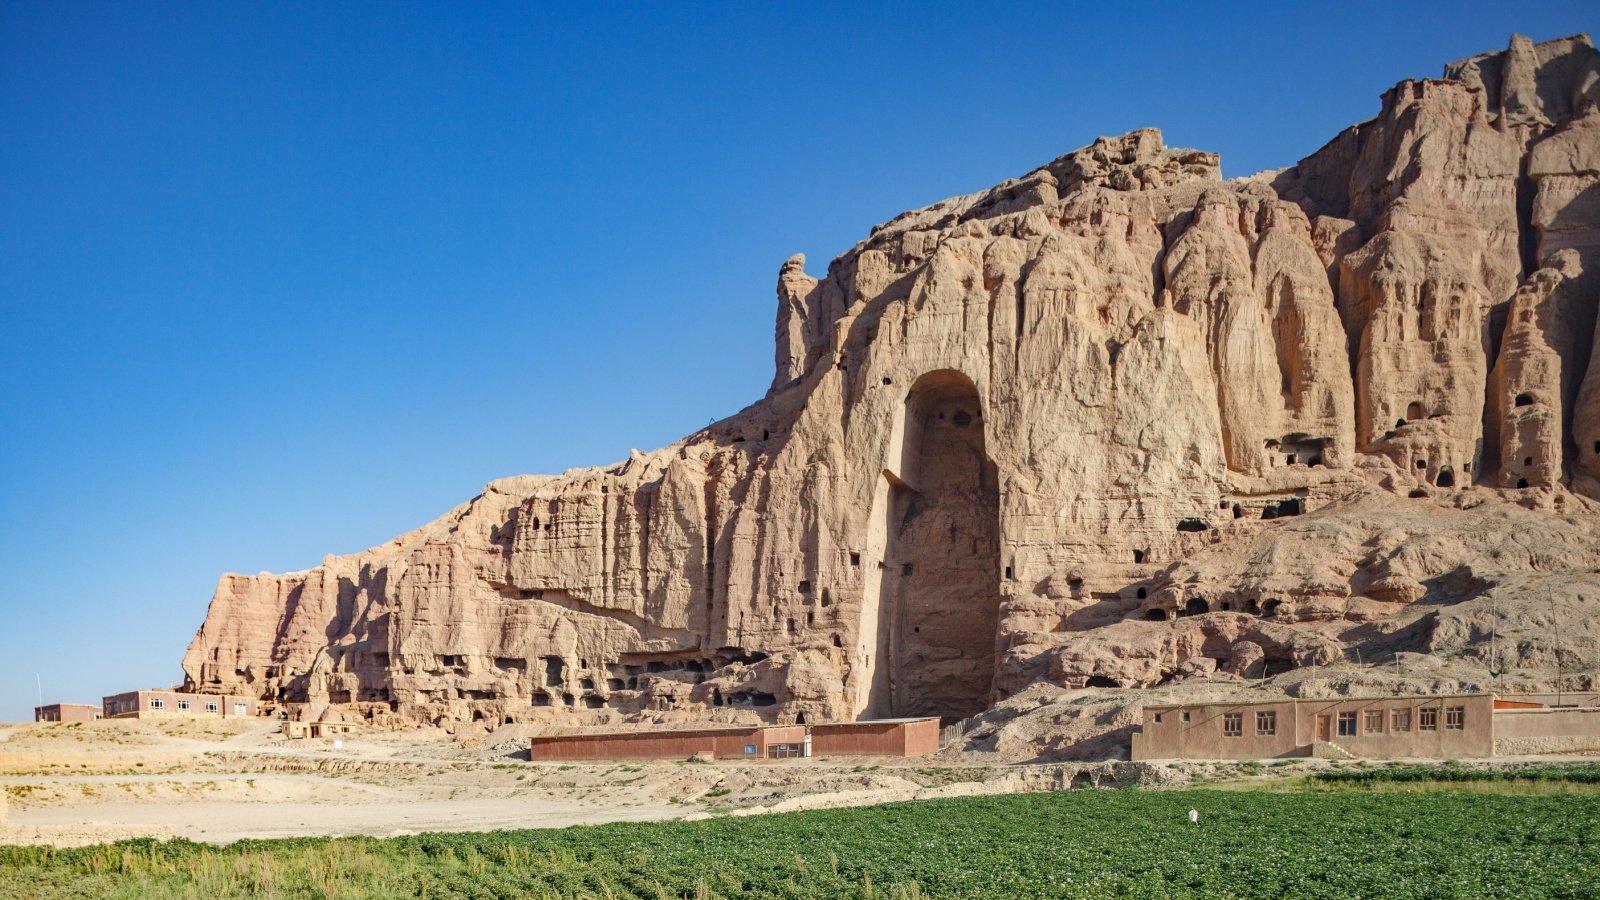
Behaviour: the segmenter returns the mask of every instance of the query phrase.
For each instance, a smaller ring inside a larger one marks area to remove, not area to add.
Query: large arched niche
[[[970,716],[987,708],[993,691],[1000,598],[998,475],[987,453],[983,412],[975,383],[961,372],[942,370],[926,374],[913,385],[897,415],[870,515],[867,554],[867,575],[858,661],[864,670],[857,714],[864,718],[934,715],[949,720]]]

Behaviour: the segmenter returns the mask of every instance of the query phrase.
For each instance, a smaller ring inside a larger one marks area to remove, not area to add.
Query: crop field
[[[1409,897],[1600,898],[1600,794],[1505,795],[1443,791],[1427,793],[1084,790],[1075,792],[941,800],[789,814],[541,831],[243,842],[222,848],[190,843],[141,841],[78,849],[0,848],[0,897],[411,897],[450,898],[571,897],[615,898],[708,897]]]

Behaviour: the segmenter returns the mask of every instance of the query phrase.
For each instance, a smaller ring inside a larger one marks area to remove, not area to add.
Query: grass
[[[1515,796],[1444,791],[1394,795],[1351,789],[1338,792],[1160,791],[1091,791],[953,799],[694,822],[624,823],[573,829],[402,837],[248,841],[220,848],[180,841],[135,841],[80,849],[0,848],[0,896],[11,898],[104,897],[430,898],[895,897],[1600,897],[1600,795]],[[1198,827],[1186,820],[1190,808],[1200,811]]]

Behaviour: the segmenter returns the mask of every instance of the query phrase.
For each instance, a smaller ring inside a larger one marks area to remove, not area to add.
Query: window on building
[[[1276,734],[1276,711],[1258,711],[1256,714],[1256,734],[1259,736],[1272,736]]]
[[[1446,708],[1446,717],[1445,726],[1446,730],[1464,730],[1465,710],[1464,706],[1452,706]]]
[[[1391,720],[1391,730],[1395,732],[1409,732],[1411,727],[1411,711],[1408,709],[1397,709],[1392,711]]]
[[[205,706],[205,711],[209,713],[216,713],[219,709],[218,703],[214,701],[208,701]]]
[[[153,698],[150,702],[150,708],[154,710],[159,710],[164,709],[164,700],[157,698]]]
[[[1436,731],[1438,728],[1438,709],[1430,707],[1418,709],[1418,731]]]
[[[1243,729],[1243,713],[1225,713],[1223,717],[1223,735],[1226,737],[1242,737]]]
[[[1383,710],[1369,710],[1365,712],[1365,719],[1363,731],[1368,734],[1380,734],[1384,732],[1384,723],[1385,715]]]
[[[1357,714],[1353,712],[1342,712],[1338,713],[1337,724],[1337,735],[1343,737],[1349,737],[1357,735]]]
[[[236,715],[245,715],[247,711],[247,706],[243,703],[235,703],[233,706],[233,713]]]
[[[181,711],[188,711],[190,708],[190,702],[186,699],[181,699],[177,701],[177,708]]]

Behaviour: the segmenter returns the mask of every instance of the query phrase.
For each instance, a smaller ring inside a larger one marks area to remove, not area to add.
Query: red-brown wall
[[[99,706],[87,704],[63,703],[47,705],[35,708],[35,722],[86,722],[93,721],[99,717],[101,710]]]
[[[529,758],[534,761],[555,760],[688,759],[699,753],[708,752],[718,759],[766,758],[771,745],[804,742],[806,726],[753,726],[745,728],[727,728],[691,730],[622,732],[602,734],[573,734],[532,738]],[[755,745],[755,754],[745,754],[748,745]]]
[[[823,724],[811,726],[812,756],[919,756],[936,751],[939,746],[940,727],[938,718],[929,718],[911,721],[867,721]]]
[[[226,695],[198,694],[170,691],[135,691],[103,698],[104,718],[160,718],[180,716],[235,718],[246,718],[256,716],[259,701],[250,697]],[[218,708],[214,711],[207,710],[207,704],[215,704]],[[154,701],[160,701],[160,708],[156,708]]]

